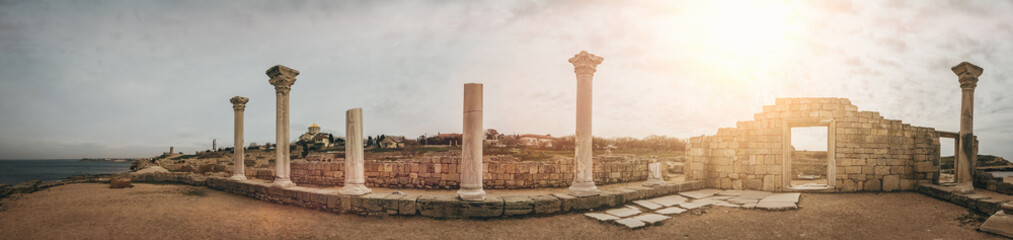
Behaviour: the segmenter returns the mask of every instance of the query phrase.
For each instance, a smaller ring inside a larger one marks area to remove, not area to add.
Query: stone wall
[[[776,100],[776,105],[763,106],[763,111],[754,115],[754,120],[738,122],[736,128],[720,128],[715,136],[701,136],[691,138],[687,153],[686,171],[687,179],[703,180],[708,187],[727,189],[748,189],[774,191],[789,191],[784,176],[788,149],[786,141],[790,139],[788,127],[827,126],[832,147],[828,149],[828,158],[836,172],[832,185],[827,191],[853,192],[858,191],[882,191],[913,190],[918,183],[931,183],[938,175],[939,136],[932,128],[914,127],[897,120],[884,119],[877,112],[861,111],[846,98],[782,98]]]
[[[429,154],[413,158],[395,159],[366,159],[365,164],[366,185],[372,187],[436,189],[458,189],[460,181],[460,165],[461,155],[457,154]],[[556,187],[568,187],[574,178],[572,159],[559,159],[548,161],[524,161],[508,156],[485,156],[483,167],[483,184],[485,189],[506,189]],[[651,161],[644,159],[635,159],[631,156],[594,157],[593,177],[597,184],[605,184],[647,180],[647,164]],[[297,161],[292,163],[291,179],[298,184],[308,184],[326,186],[341,186],[344,181],[344,158],[316,156],[312,159],[324,159],[328,161]],[[260,169],[256,171],[246,171],[250,177],[271,179],[272,173],[269,169]]]

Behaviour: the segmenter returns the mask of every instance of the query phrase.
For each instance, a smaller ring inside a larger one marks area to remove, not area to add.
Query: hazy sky
[[[171,145],[186,153],[209,148],[215,137],[221,146],[231,146],[233,113],[228,99],[238,94],[250,98],[246,111],[246,142],[274,142],[274,90],[264,72],[277,63],[302,71],[291,91],[291,131],[294,139],[313,122],[332,134],[344,136],[344,110],[363,107],[366,133],[410,136],[461,131],[463,83],[485,83],[485,126],[509,133],[573,134],[575,113],[575,77],[568,59],[583,49],[605,58],[594,78],[594,134],[603,137],[662,135],[681,137],[715,134],[719,127],[733,127],[736,121],[748,120],[777,97],[845,97],[864,111],[877,111],[887,118],[946,131],[958,131],[960,88],[950,67],[966,60],[984,68],[975,97],[975,132],[979,135],[982,153],[1013,157],[1013,26],[1013,1],[790,1],[786,2],[542,1],[112,1],[0,1],[0,158],[148,157],[164,152]]]

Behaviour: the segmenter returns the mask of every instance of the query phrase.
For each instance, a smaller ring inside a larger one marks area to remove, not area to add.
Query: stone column
[[[282,187],[290,187],[295,185],[290,178],[289,134],[289,94],[292,86],[295,82],[299,71],[281,65],[277,65],[267,70],[266,74],[270,77],[269,83],[275,87],[276,93],[276,175],[273,186]]]
[[[976,159],[976,154],[974,149],[973,120],[973,112],[974,90],[978,81],[978,77],[982,74],[983,69],[968,62],[963,62],[951,68],[951,69],[958,77],[962,93],[960,121],[959,142],[960,146],[956,154],[956,191],[964,193],[968,193],[973,192],[973,175],[974,169],[971,169]]]
[[[475,201],[480,201],[485,200],[485,193],[483,189],[483,176],[482,172],[483,164],[483,141],[485,137],[483,127],[483,85],[479,83],[469,83],[464,85],[463,122],[463,140],[461,145],[463,155],[460,165],[461,169],[460,190],[457,192],[462,200]]]
[[[235,96],[229,100],[233,104],[234,114],[234,173],[231,179],[236,180],[248,180],[245,176],[244,147],[244,114],[245,106],[248,101],[248,98],[239,96]]]
[[[364,165],[363,134],[362,108],[354,108],[346,111],[346,129],[345,152],[345,180],[344,187],[339,192],[340,194],[351,195],[363,195],[372,191],[365,186]]]
[[[576,136],[575,143],[575,163],[574,180],[569,189],[570,195],[581,197],[584,196],[592,196],[600,193],[593,180],[592,141],[592,79],[593,75],[596,71],[596,66],[602,62],[604,58],[596,56],[585,51],[581,51],[568,61],[574,65],[577,82]]]

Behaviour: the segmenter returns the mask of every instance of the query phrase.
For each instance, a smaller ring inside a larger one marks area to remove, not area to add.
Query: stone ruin
[[[779,98],[774,105],[764,106],[762,112],[754,115],[754,120],[738,122],[736,128],[720,128],[716,136],[701,136],[691,138],[687,151],[686,170],[687,179],[703,180],[708,187],[728,189],[742,189],[772,191],[797,191],[790,184],[792,175],[791,127],[827,127],[827,165],[826,176],[834,181],[828,181],[824,190],[842,192],[912,190],[919,183],[931,183],[938,177],[939,135],[933,128],[911,126],[900,121],[885,119],[878,112],[861,111],[846,98]]]

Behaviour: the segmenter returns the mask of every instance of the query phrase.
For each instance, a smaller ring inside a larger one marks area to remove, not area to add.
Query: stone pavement
[[[636,229],[654,225],[660,225],[672,215],[678,215],[689,210],[698,209],[709,206],[754,209],[762,209],[772,211],[793,210],[798,208],[800,193],[776,193],[748,190],[734,190],[702,189],[649,199],[635,201],[631,204],[623,207],[606,210],[602,212],[589,212],[584,215],[601,222],[620,225],[630,229]]]

